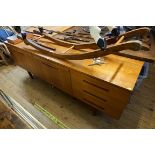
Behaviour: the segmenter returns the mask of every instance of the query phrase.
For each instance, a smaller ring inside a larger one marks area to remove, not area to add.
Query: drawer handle
[[[83,98],[85,101],[93,105],[95,105],[95,106],[100,108],[100,109],[104,110],[104,108],[100,106],[89,100],[85,98]]]
[[[83,79],[84,82],[96,87],[103,90],[107,92],[109,91],[109,89],[103,88],[92,83],[88,81],[84,80]]]
[[[15,52],[15,55],[17,54],[24,55],[24,53],[20,52]],[[14,54],[14,53],[12,54],[13,56]]]
[[[42,61],[43,64],[56,70],[58,69],[50,65],[43,62]]]
[[[88,94],[101,100],[105,102],[107,101],[107,100],[93,94],[85,90],[83,90],[84,92]]]

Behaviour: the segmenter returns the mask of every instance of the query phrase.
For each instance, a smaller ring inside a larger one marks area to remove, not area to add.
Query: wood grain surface
[[[128,102],[131,93],[134,89],[136,82],[144,62],[118,56],[112,54],[104,57],[105,64],[89,66],[93,63],[91,59],[83,60],[74,60],[70,61],[57,59],[44,54],[30,46],[25,45],[23,42],[19,44],[14,46],[9,44],[8,46],[13,57],[17,65],[21,66],[25,69],[43,80],[44,80],[56,87],[71,95],[100,110],[112,117],[119,119],[124,109]],[[60,52],[64,52],[67,48],[62,46],[56,45],[50,42],[45,39],[41,38],[42,41],[49,45],[52,44],[53,47]],[[77,53],[82,51],[71,49],[71,51]],[[105,94],[105,89],[107,91]]]

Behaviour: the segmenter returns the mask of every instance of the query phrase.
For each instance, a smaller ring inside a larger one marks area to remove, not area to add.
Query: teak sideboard
[[[54,58],[44,54],[30,46],[25,45],[23,42],[16,45],[7,44],[12,56],[16,63],[18,65],[25,69],[29,72],[44,80],[67,93],[97,109],[102,111],[108,115],[114,118],[119,119],[123,111],[129,100],[130,96],[133,91],[140,72],[144,63],[144,62],[136,60],[114,55],[109,55],[104,58],[105,63],[101,65],[89,65],[93,63],[92,59],[82,60],[62,60]],[[46,41],[49,46],[50,44],[58,49],[59,52],[64,51],[66,47],[55,45],[45,39],[41,40]],[[52,29],[62,30],[66,29],[63,27],[53,27]],[[76,53],[76,50],[72,51]]]

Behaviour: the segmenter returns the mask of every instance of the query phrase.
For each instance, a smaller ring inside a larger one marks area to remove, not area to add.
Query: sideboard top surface
[[[104,62],[106,63],[99,65],[95,65],[89,66],[93,63],[93,59],[81,60],[62,60],[55,58],[52,57],[42,53],[34,48],[28,45],[25,45],[23,42],[16,45],[10,45],[10,48],[17,50],[21,52],[26,52],[33,55],[38,56],[38,57],[46,60],[47,61],[52,61],[69,68],[93,77],[110,83],[125,89],[131,91],[133,90],[138,77],[144,63],[143,61],[140,61],[115,55],[114,54],[108,55],[104,57]],[[45,39],[41,38],[40,40],[45,43],[54,47],[57,49],[56,52],[63,52],[68,48],[54,44],[49,41]],[[70,27],[61,26],[57,27],[53,26],[55,27],[49,27],[54,30],[64,31]],[[70,51],[72,52],[76,52],[78,53],[80,51],[74,50]]]

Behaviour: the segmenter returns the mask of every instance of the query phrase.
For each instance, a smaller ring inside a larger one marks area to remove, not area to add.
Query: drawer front
[[[85,75],[83,75],[81,80],[84,86],[85,87],[91,90],[92,91],[93,91],[97,94],[102,96],[103,95],[109,97],[113,99],[116,99],[122,101],[126,101],[126,97],[127,96],[129,95],[129,91],[118,87],[114,85],[112,85],[104,81],[102,81],[98,79],[93,78]],[[121,93],[121,96],[125,97],[125,98],[120,97],[120,95]]]
[[[122,110],[114,107],[112,106],[111,105],[110,101],[100,98],[96,97],[98,96],[93,96],[95,95],[88,93],[90,92],[85,92],[85,94],[83,98],[81,100],[92,106],[97,109],[102,111],[108,115],[114,118],[118,118],[117,119],[121,116]]]
[[[130,94],[129,92],[118,87],[111,85],[106,82],[97,79],[93,79],[93,78],[83,74],[79,73],[75,71],[71,71],[72,87],[74,96],[87,103],[95,107],[116,118],[117,115],[119,117],[121,113],[125,107],[128,102],[128,101]]]

